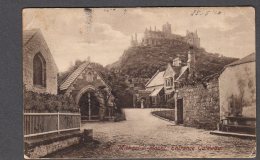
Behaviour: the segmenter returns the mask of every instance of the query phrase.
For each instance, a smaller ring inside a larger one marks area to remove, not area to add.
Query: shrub
[[[77,112],[79,111],[79,107],[75,102],[73,99],[63,95],[54,95],[46,93],[38,93],[30,91],[24,90],[24,110],[32,110],[38,112]]]

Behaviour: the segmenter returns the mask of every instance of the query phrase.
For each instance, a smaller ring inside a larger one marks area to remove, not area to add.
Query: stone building
[[[220,92],[220,111],[221,119],[231,115],[238,116],[240,115],[246,117],[252,117],[256,118],[256,70],[255,55],[254,53],[245,57],[226,66],[219,78]],[[237,113],[234,108],[233,110],[232,107],[237,107]]]
[[[57,94],[57,79],[58,69],[56,65],[52,55],[44,38],[40,30],[34,29],[32,30],[27,30],[23,31],[23,81],[24,87],[28,90],[29,90],[40,93],[44,93]]]
[[[165,72],[166,71],[161,71],[160,73],[159,69],[150,80],[146,83],[145,87],[145,91],[141,91],[139,92],[142,96],[142,93],[149,93],[149,98],[145,98],[146,106],[147,107],[151,106],[150,107],[154,106],[157,107],[164,103],[164,98],[163,100],[164,93],[164,89],[163,91],[164,84],[164,80],[163,76]],[[141,105],[142,107],[142,104]]]
[[[224,127],[229,127],[231,132],[232,125],[240,125],[235,127],[241,131],[243,129],[248,131],[251,129],[253,134],[255,133],[254,129],[256,121],[256,73],[255,52],[249,55],[226,66],[222,72],[219,78],[219,83],[220,105],[220,120],[223,125],[227,125]],[[224,120],[230,121],[225,123]],[[234,124],[234,122],[238,122]]]
[[[172,63],[167,65],[166,70],[161,72],[158,70],[153,76],[146,84],[145,86],[145,90],[139,90],[137,96],[137,100],[141,101],[141,108],[144,103],[146,108],[147,107],[158,107],[165,106],[169,100],[173,99],[175,92],[175,86],[176,82],[181,80],[185,80],[187,79],[189,74],[193,74],[194,70],[195,60],[195,55],[193,52],[192,46],[191,49],[188,53],[188,59],[186,63],[183,63],[179,57],[175,58]]]
[[[222,131],[229,131],[234,132],[255,134],[256,110],[256,83],[255,74],[256,76],[255,67],[255,54],[250,54],[248,56],[225,66],[224,70],[220,73],[216,73],[204,78],[201,82],[194,84],[185,84],[186,80],[175,81],[175,114],[175,122],[182,125],[213,130],[218,128]],[[192,74],[191,70],[189,74]],[[180,84],[184,83],[184,85]]]
[[[164,43],[170,44],[174,44],[187,43],[192,46],[195,47],[200,48],[200,39],[198,36],[197,31],[193,32],[187,31],[185,36],[177,35],[178,34],[173,34],[171,28],[171,24],[169,24],[168,22],[162,26],[162,30],[156,30],[156,26],[153,31],[152,28],[148,29],[146,27],[144,34],[144,36],[140,44],[141,45],[146,45],[144,46],[151,45],[160,45]],[[138,42],[135,34],[135,39],[132,38],[131,44],[134,46],[138,45]]]
[[[111,89],[109,85],[105,81],[99,73],[95,69],[90,61],[88,61],[83,63],[77,68],[69,75],[65,79],[59,86],[59,92],[73,98],[78,105],[80,106],[81,116],[83,120],[91,120],[98,119],[103,120],[107,118],[112,118],[112,113],[114,105],[113,104],[114,97],[111,93]]]
[[[192,49],[189,51],[187,65],[187,71],[182,77],[178,78],[174,81],[174,85],[175,91],[174,89],[175,121],[176,124],[181,124],[192,127],[208,129],[216,129],[219,121],[219,91],[218,78],[219,74],[217,73],[208,76],[203,78],[200,82],[194,83],[190,83],[188,82],[193,81],[196,76],[196,56]]]
[[[175,98],[175,122],[178,124],[183,124],[186,126],[199,128],[210,129],[216,129],[219,121],[219,88],[218,84],[217,75],[216,75],[207,80],[209,82],[194,84],[196,85],[185,85],[181,87],[177,87]]]

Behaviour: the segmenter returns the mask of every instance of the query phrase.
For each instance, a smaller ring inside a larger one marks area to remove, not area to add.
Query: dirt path
[[[94,133],[94,138],[102,143],[92,146],[80,146],[71,150],[57,154],[55,157],[102,158],[147,158],[151,157],[166,158],[175,157],[173,158],[184,157],[241,157],[252,157],[251,153],[254,152],[255,140],[247,140],[231,137],[218,136],[209,134],[209,131],[189,127],[175,126],[168,122],[155,117],[151,115],[151,109],[125,109],[126,117],[127,121],[117,122],[104,122],[86,123],[82,125],[82,129],[93,129]]]

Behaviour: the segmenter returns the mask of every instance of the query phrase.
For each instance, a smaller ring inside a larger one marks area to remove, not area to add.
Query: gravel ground
[[[202,158],[206,157],[211,158],[228,158],[243,157],[247,158],[251,157],[255,157],[255,140],[242,139],[231,137],[212,135],[208,131],[189,127],[175,126],[168,122],[160,119],[151,115],[151,111],[155,109],[125,109],[126,117],[126,121],[118,122],[98,122],[82,124],[82,129],[93,129],[95,141],[96,140],[100,142],[86,145],[80,145],[60,152],[50,157],[56,158],[63,157],[70,158],[74,157],[75,158],[149,158],[153,157],[162,158],[189,158],[191,157]]]

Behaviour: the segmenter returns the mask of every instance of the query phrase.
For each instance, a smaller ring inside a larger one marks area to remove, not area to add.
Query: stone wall
[[[255,62],[249,62],[251,63],[246,63],[233,66],[229,66],[225,68],[225,69],[222,73],[219,78],[220,94],[220,113],[221,119],[225,118],[227,116],[241,116],[245,117],[256,118],[256,70],[255,66],[256,66]]]
[[[37,31],[28,42],[24,44],[23,49],[23,83],[25,86],[27,90],[29,90],[40,93],[46,93],[57,94],[57,76],[58,70],[53,58],[45,41],[40,31]],[[35,55],[40,52],[46,62],[46,87],[37,87],[33,85],[33,59]]]
[[[47,144],[39,145],[29,150],[26,154],[31,158],[36,158],[43,157],[47,155],[60,150],[66,148],[70,146],[75,145],[80,143],[80,137],[74,137],[60,141],[56,141],[52,143]]]
[[[51,154],[55,154],[57,152],[67,148],[73,146],[89,143],[93,140],[93,130],[91,129],[84,129],[83,133],[78,131],[72,132],[62,133],[57,135],[53,134],[41,136],[37,136],[33,138],[26,139],[24,142],[25,155],[33,159],[36,159],[47,156]]]
[[[194,86],[186,86],[182,88],[179,89],[178,98],[183,98],[183,122],[185,126],[208,129],[215,129],[217,128],[217,124],[219,121],[220,116],[219,105],[219,87],[218,82],[217,80],[213,80],[208,83],[204,84],[198,84]]]

